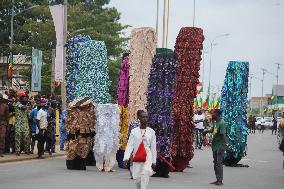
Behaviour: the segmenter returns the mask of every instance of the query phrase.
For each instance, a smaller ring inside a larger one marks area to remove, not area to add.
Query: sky
[[[273,74],[266,73],[264,79],[264,94],[271,93],[272,89],[272,85],[276,84],[276,73],[277,67],[275,63],[279,63],[283,64],[279,72],[279,84],[284,84],[284,0],[196,0],[196,19],[195,26],[203,29],[204,35],[212,40],[218,35],[229,34],[228,36],[217,38],[212,53],[212,69],[211,84],[216,91],[222,88],[227,66],[230,60],[249,61],[250,65],[250,74],[257,78],[252,79],[251,96],[261,96],[262,92],[261,81],[257,80],[262,78],[262,73],[261,68],[264,68]],[[131,25],[131,28],[125,30],[125,35],[130,37],[131,29],[139,27],[151,27],[156,28],[156,0],[111,0],[110,6],[115,6],[121,14],[121,23]],[[168,47],[173,49],[177,35],[181,27],[193,25],[193,0],[170,0],[169,35]],[[205,52],[200,72],[201,76],[200,80],[204,79],[204,84],[205,90],[208,86],[209,78],[209,67],[210,51],[208,38],[203,42],[206,53]],[[160,0],[159,29],[159,36],[158,46],[161,47],[162,35],[162,18],[163,0]],[[204,78],[203,75],[203,67],[204,65]]]

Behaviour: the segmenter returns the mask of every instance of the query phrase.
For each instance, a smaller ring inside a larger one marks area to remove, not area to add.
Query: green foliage
[[[119,59],[115,60],[109,60],[108,62],[109,72],[110,80],[112,81],[111,84],[110,89],[110,93],[112,97],[112,102],[115,103],[117,99],[117,88],[119,77],[120,66],[121,60]]]
[[[50,79],[47,78],[50,76],[50,69],[45,68],[50,66],[52,58],[51,55],[51,51],[55,48],[56,40],[53,22],[48,5],[53,4],[63,3],[63,0],[14,0],[15,12],[17,14],[14,18],[14,37],[13,54],[25,54],[31,57],[32,47],[39,49],[43,51],[43,57],[44,65],[42,71],[42,87],[43,93],[47,92],[50,84]],[[119,22],[120,18],[120,14],[115,7],[106,6],[110,0],[68,0],[68,38],[78,34],[86,35],[90,35],[93,40],[98,40],[105,41],[107,47],[109,59],[116,60],[124,52],[128,39],[123,37],[123,30],[128,27],[123,25]],[[1,0],[0,5],[0,49],[4,54],[8,54],[9,50],[10,22],[11,17],[12,1],[10,0]],[[118,61],[109,61],[110,75],[112,82],[111,88],[110,89],[113,99],[116,99],[116,87],[119,71],[120,58]],[[35,5],[36,7],[23,12],[21,11]]]

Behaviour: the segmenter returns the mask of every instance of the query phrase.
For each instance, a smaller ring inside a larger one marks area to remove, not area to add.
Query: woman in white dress
[[[138,118],[140,121],[140,127],[135,128],[131,132],[125,152],[124,157],[124,163],[127,164],[131,155],[133,155],[134,156],[142,140],[144,144],[147,156],[145,162],[133,162],[133,179],[135,179],[137,189],[147,189],[147,186],[149,182],[149,178],[153,173],[153,169],[155,169],[156,163],[157,154],[156,149],[156,138],[155,131],[147,126],[148,126],[148,117],[146,112],[143,112]]]

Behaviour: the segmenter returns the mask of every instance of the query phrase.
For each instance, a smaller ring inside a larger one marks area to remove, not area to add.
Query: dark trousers
[[[224,154],[224,150],[216,150],[218,151],[213,151],[213,156],[214,162],[213,160],[214,165],[214,169],[217,181],[222,181],[223,179],[223,162]]]
[[[11,127],[9,126],[7,126],[6,129],[5,144],[5,153],[10,153],[11,141]]]
[[[276,136],[277,132],[277,126],[278,125],[272,127],[272,136],[274,132]]]
[[[265,126],[263,125],[261,125],[259,132],[260,133],[262,133],[263,135],[265,128]]]
[[[250,129],[250,133],[251,133],[255,134],[256,126],[254,125],[252,125]]]
[[[38,151],[38,155],[39,157],[43,155],[44,153],[44,145],[46,141],[46,130],[42,130],[37,134],[36,138],[38,142],[37,145]]]
[[[204,129],[199,129],[195,128],[195,129],[196,138],[195,147],[201,149],[203,142],[203,133]]]
[[[126,151],[122,150],[118,150],[116,154],[116,159],[118,163],[119,168],[120,168],[124,169],[124,167],[125,169],[123,160],[124,156],[124,152]]]
[[[4,125],[0,125],[0,154],[3,154],[5,150],[5,143],[6,131],[6,127],[8,126]]]
[[[156,170],[153,171],[157,172],[155,174],[156,177],[168,177],[169,175],[170,169],[168,165],[164,162],[159,159],[158,158],[156,166]]]

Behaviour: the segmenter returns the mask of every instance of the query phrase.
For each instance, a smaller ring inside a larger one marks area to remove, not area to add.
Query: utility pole
[[[13,45],[14,33],[14,23],[13,25],[14,17],[14,12],[15,14],[14,7],[14,0],[12,0],[12,4],[11,15],[11,27],[10,42],[10,51],[11,53],[13,49]]]
[[[262,76],[262,81],[261,79],[262,83],[262,93],[261,102],[261,106],[260,110],[261,110],[260,114],[263,115],[263,107],[264,101],[263,103],[264,95],[263,97],[264,93],[263,95],[264,90],[263,92],[264,88],[264,78],[266,71],[266,69],[262,68],[261,69],[263,73]]]
[[[11,63],[10,61],[10,63],[13,64],[13,48],[14,32],[14,16],[15,12],[14,7],[14,0],[12,0],[11,18],[10,29],[10,52],[9,54]],[[8,81],[8,86],[9,88],[12,87],[12,76]],[[10,68],[7,68],[7,72],[8,74],[8,69]]]
[[[194,3],[193,8],[193,27],[195,27],[195,22],[196,8],[196,0],[194,0],[193,5]]]
[[[158,32],[159,26],[159,0],[157,0],[157,4],[156,17],[156,33],[158,39],[159,34],[159,30]]]
[[[276,92],[275,91],[276,95],[276,106],[277,112],[276,113],[276,117],[278,117],[278,111],[279,113],[278,104],[278,90],[279,76],[280,65],[283,65],[279,63],[274,63],[277,65],[277,69],[276,80],[277,78]]]
[[[254,76],[250,75],[249,78],[250,76],[249,87],[250,87],[249,94],[250,104],[249,102],[250,112],[251,114],[252,110],[252,98],[251,94],[252,82],[252,77]]]
[[[63,111],[66,107],[66,79],[65,81],[66,73],[66,47],[64,47],[63,54],[63,79],[61,85],[61,91],[62,105],[62,109]],[[64,37],[64,44],[66,44],[67,38],[67,10],[68,4],[67,0],[64,0],[64,35],[63,33]]]
[[[51,77],[51,96],[54,92],[55,88],[54,82],[55,80],[55,52],[56,54],[55,49],[52,49],[52,62]]]

